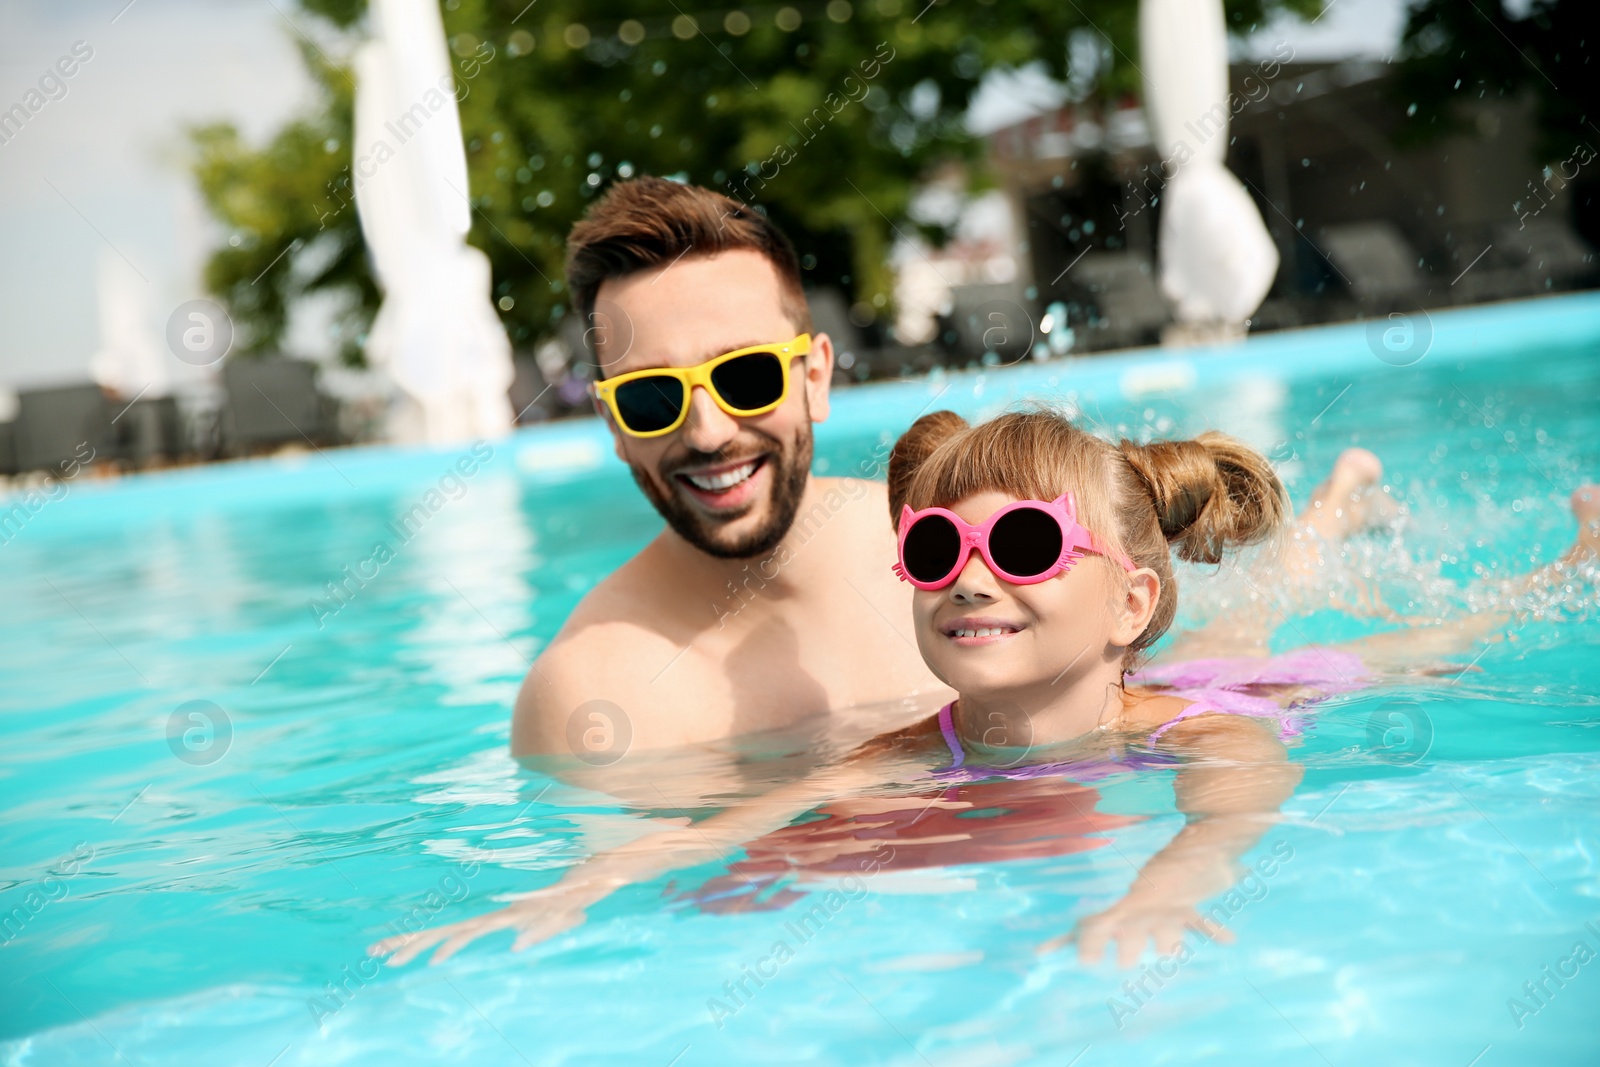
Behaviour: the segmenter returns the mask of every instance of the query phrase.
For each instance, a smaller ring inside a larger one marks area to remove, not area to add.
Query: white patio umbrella
[[[1279,264],[1278,252],[1251,197],[1224,165],[1228,140],[1227,121],[1230,114],[1226,36],[1222,0],[1140,0],[1140,40],[1145,109],[1168,176],[1159,231],[1160,283],[1181,324],[1238,327],[1257,309],[1270,288]]]
[[[169,360],[150,318],[149,283],[139,276],[120,256],[108,249],[102,249],[97,265],[97,291],[100,343],[90,361],[90,372],[96,383],[131,401],[136,397],[151,399],[167,396],[172,390]]]
[[[369,362],[387,371],[402,392],[390,416],[392,437],[442,444],[504,434],[513,422],[507,391],[514,375],[508,338],[491,304],[491,271],[486,255],[464,242],[471,222],[466,165],[452,74],[437,0],[376,0],[372,7],[377,36],[358,51],[353,168],[360,222],[385,298],[365,344]]]

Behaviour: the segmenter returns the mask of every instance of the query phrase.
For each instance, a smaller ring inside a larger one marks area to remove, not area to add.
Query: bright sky
[[[1404,27],[1404,0],[1335,0],[1313,24],[1291,17],[1267,24],[1247,41],[1235,44],[1234,59],[1270,55],[1281,40],[1292,43],[1297,61],[1324,61],[1356,57],[1389,59]],[[969,114],[969,125],[974,132],[985,133],[1001,129],[1060,105],[1062,88],[1035,69],[989,77],[981,87]]]
[[[225,117],[254,137],[261,137],[309,100],[309,85],[283,19],[267,0],[140,0],[123,10],[128,0],[14,0],[0,5],[0,113],[17,103],[79,41],[93,53],[66,82],[66,95],[48,101],[0,151],[0,388],[84,380],[98,340],[96,272],[101,256],[109,256],[142,281],[152,330],[161,330],[171,309],[200,293],[199,271],[207,249],[217,238],[182,162],[186,125]]]
[[[8,143],[0,144],[0,390],[86,380],[98,339],[96,272],[103,258],[144,292],[150,328],[159,337],[173,308],[202,294],[198,275],[207,250],[219,238],[192,188],[183,160],[185,125],[219,119],[231,120],[257,141],[310,100],[288,17],[299,17],[291,0],[8,0],[0,6],[0,113],[19,102],[80,41],[94,52],[65,83],[66,95],[48,101]],[[1399,35],[1404,0],[1338,0],[1316,27],[1295,23],[1264,29],[1258,40],[1263,49],[1287,37],[1302,59],[1386,55]],[[973,124],[992,129],[1030,114],[1050,88],[1025,79],[998,80],[981,93]]]

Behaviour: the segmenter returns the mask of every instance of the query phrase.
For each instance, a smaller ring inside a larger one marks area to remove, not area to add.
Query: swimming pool
[[[441,966],[379,971],[364,947],[408,924],[445,922],[492,909],[494,896],[543,886],[588,852],[637,831],[637,811],[517,765],[507,755],[508,709],[527,665],[583,593],[660,527],[591,421],[523,432],[475,452],[357,449],[94,483],[77,478],[13,529],[0,550],[4,759],[0,1062],[193,1064],[432,1063],[956,1063],[1589,1064],[1600,1049],[1600,954],[1600,905],[1600,636],[1593,588],[1580,592],[1563,621],[1535,621],[1476,661],[1483,672],[1328,701],[1296,757],[1307,773],[1279,823],[1246,858],[1260,874],[1228,907],[1237,945],[1204,944],[1174,973],[1080,966],[1069,952],[1037,957],[1035,947],[1112,901],[1177,828],[1168,775],[1152,771],[1096,784],[1095,818],[1059,824],[1009,858],[881,872],[855,892],[825,870],[804,871],[786,908],[717,894],[729,868],[715,863],[625,891],[593,911],[589,924],[518,956],[493,937]],[[1553,559],[1574,534],[1566,493],[1600,473],[1600,297],[1580,295],[1434,315],[1426,357],[1405,367],[1375,358],[1359,325],[1256,338],[1234,350],[1036,364],[847,391],[818,437],[817,469],[833,475],[861,470],[921,410],[937,404],[980,416],[1028,396],[1049,396],[1124,432],[1186,433],[1217,425],[1271,450],[1299,503],[1341,448],[1357,443],[1381,454],[1405,518],[1355,544],[1343,572],[1371,571],[1398,602]],[[637,771],[690,811],[696,791],[756,790],[824,746],[805,729],[744,744],[741,761],[637,754]],[[1283,647],[1371,628],[1329,610],[1299,616],[1279,634]],[[1049,799],[989,793],[963,811],[996,823]],[[1200,580],[1185,589],[1191,618],[1227,592]]]

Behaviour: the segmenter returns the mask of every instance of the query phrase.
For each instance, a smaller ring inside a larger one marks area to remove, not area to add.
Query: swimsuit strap
[[[1204,688],[1199,689],[1174,689],[1167,694],[1192,701],[1189,705],[1149,735],[1147,744],[1153,744],[1171,728],[1186,719],[1211,713],[1246,717],[1276,721],[1284,738],[1299,736],[1300,728],[1293,711],[1269,699],[1222,688]]]
[[[954,700],[941,708],[938,714],[938,719],[941,732],[951,754],[952,760],[951,769],[960,768],[964,762],[964,752],[958,740],[953,722],[952,712]]]
[[[938,716],[940,729],[951,756],[951,766],[933,772],[935,778],[953,779],[958,782],[971,782],[989,778],[1020,780],[1068,775],[1079,781],[1087,782],[1102,779],[1114,774],[1143,768],[1168,769],[1176,762],[1172,756],[1158,753],[1130,753],[1121,757],[1094,760],[1083,759],[1011,768],[982,767],[974,769],[964,769],[965,755],[953,722],[954,701],[940,709]],[[1223,710],[1206,705],[1200,711]],[[946,798],[955,796],[953,785]]]
[[[1220,706],[1207,695],[1197,693],[1192,695],[1196,699],[1175,716],[1159,727],[1148,737],[1146,744],[1154,744],[1164,733],[1184,719],[1200,715],[1212,713],[1229,714],[1233,710]]]

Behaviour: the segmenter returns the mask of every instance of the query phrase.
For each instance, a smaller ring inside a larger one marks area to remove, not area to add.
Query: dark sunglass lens
[[[1060,557],[1063,546],[1061,529],[1055,517],[1037,508],[1027,507],[1008,512],[992,528],[989,541],[989,553],[999,568],[1016,577],[1034,577],[1050,569]]]
[[[908,574],[919,581],[932,583],[949,576],[959,557],[961,545],[960,535],[954,524],[944,516],[932,514],[915,522],[906,536],[903,548],[903,564]]]
[[[684,385],[679,379],[667,376],[652,376],[632,380],[619,385],[615,391],[616,407],[626,428],[641,433],[657,432],[671,426],[682,412],[684,399]]]
[[[783,360],[769,353],[755,353],[729,360],[717,366],[711,373],[711,384],[729,406],[740,411],[753,411],[774,404],[783,394],[787,369]]]

